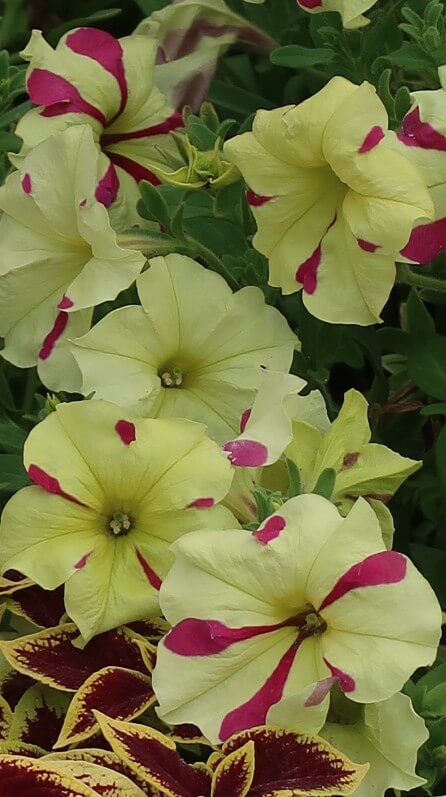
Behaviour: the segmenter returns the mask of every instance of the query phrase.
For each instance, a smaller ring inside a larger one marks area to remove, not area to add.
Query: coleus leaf
[[[198,767],[183,762],[172,740],[150,727],[114,720],[96,711],[96,716],[105,737],[114,751],[120,758],[137,776],[151,787],[159,790],[168,797],[209,797],[211,788],[211,771],[204,765]]]
[[[147,789],[146,784],[137,777],[120,759],[118,755],[110,750],[94,748],[78,748],[60,752],[53,752],[45,756],[45,760],[56,763],[60,761],[74,761],[81,764],[85,763],[95,764],[126,776],[127,777],[142,788],[144,793],[147,793]]]
[[[6,700],[2,697],[0,697],[0,740],[4,740],[8,738],[8,736],[12,718],[12,712]]]
[[[204,737],[199,728],[191,724],[182,724],[173,727],[167,734],[174,742],[184,745],[189,744],[201,744],[211,746],[208,740]]]
[[[29,578],[21,578],[17,580],[13,580],[5,577],[0,577],[0,596],[6,595],[10,595],[17,591],[24,589],[33,584]]]
[[[45,750],[39,746],[30,744],[17,740],[0,741],[0,755],[11,755],[32,758],[40,758],[45,755]]]
[[[0,694],[5,700],[13,711],[18,702],[27,689],[33,685],[34,681],[27,676],[12,669],[6,662],[5,666],[0,666]]]
[[[250,792],[251,797],[278,797],[285,792],[291,795],[299,795],[304,794],[308,797],[322,797],[327,794],[348,795],[354,792],[369,769],[369,765],[354,764],[344,755],[320,738],[270,726],[262,726],[232,736],[223,746],[223,752],[227,755],[245,745],[249,741],[253,741],[255,746],[255,770]]]
[[[88,643],[83,650],[74,647],[73,642],[78,637],[78,630],[73,623],[67,623],[11,641],[0,642],[0,649],[11,666],[20,672],[57,689],[68,691],[76,691],[89,676],[107,666],[118,666],[146,673],[147,667],[141,654],[141,638],[136,642],[134,633],[123,627],[98,635]]]
[[[96,794],[104,795],[107,797],[146,797],[146,793],[135,783],[125,775],[94,763],[84,761],[68,760],[60,760],[52,764],[61,774],[70,776],[93,789]]]
[[[250,739],[247,743],[238,748],[224,758],[217,767],[213,777],[211,797],[244,797],[251,793],[250,789],[253,782],[255,771],[255,743]]]
[[[0,755],[0,797],[9,797],[13,794],[18,795],[32,795],[32,797],[97,797],[97,793],[87,785],[66,774],[62,774],[50,765],[40,761],[17,756]]]
[[[138,621],[128,624],[128,628],[152,642],[157,642],[170,630],[170,626],[165,619],[161,617]]]
[[[68,709],[64,723],[58,739],[54,745],[55,749],[90,738],[98,729],[98,724],[94,714],[94,710],[106,711],[109,716],[123,720],[129,720],[140,715],[155,702],[155,696],[153,691],[150,677],[140,672],[119,667],[106,667],[92,674],[84,683],[76,693]]]
[[[7,607],[12,613],[23,617],[35,625],[44,628],[52,627],[58,625],[65,612],[63,593],[63,587],[51,591],[43,589],[37,585],[31,583],[30,585],[14,592],[13,596],[7,599]]]
[[[36,684],[27,690],[19,701],[13,714],[9,732],[8,741],[19,742],[42,748],[48,751],[52,749],[61,731],[69,701],[68,695],[58,692],[40,684]]]

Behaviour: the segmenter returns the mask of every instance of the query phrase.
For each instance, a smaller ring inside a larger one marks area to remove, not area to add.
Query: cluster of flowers
[[[31,632],[0,643],[0,795],[18,783],[64,795],[112,794],[235,797],[288,794],[383,795],[386,788],[409,789],[423,782],[415,773],[416,755],[428,732],[401,689],[414,670],[435,660],[441,625],[441,610],[429,585],[405,556],[392,550],[393,524],[386,502],[419,464],[371,441],[365,398],[350,390],[336,420],[330,424],[322,396],[289,372],[298,340],[279,311],[267,305],[260,289],[248,286],[234,293],[223,278],[181,253],[147,259],[136,245],[138,182],[158,182],[174,132],[182,127],[181,109],[199,73],[205,83],[221,50],[236,39],[267,48],[267,37],[216,1],[184,1],[153,15],[135,34],[120,40],[93,28],[68,32],[54,51],[36,31],[25,51],[28,93],[35,106],[17,125],[24,145],[0,194],[0,333],[6,338],[2,356],[21,368],[35,366],[48,389],[79,393],[89,399],[61,403],[28,435],[23,458],[32,485],[17,492],[4,509],[0,533],[2,606],[31,623]],[[399,134],[389,132],[386,112],[373,87],[334,77],[323,90],[300,105],[257,112],[252,129],[227,141],[224,157],[242,172],[257,225],[253,245],[269,259],[271,283],[287,294],[302,289],[307,310],[327,322],[376,323],[394,282],[396,260],[425,263],[445,245],[446,90],[419,92]],[[140,303],[113,310],[90,329],[94,306],[112,299],[136,281]],[[336,8],[350,24],[373,2],[299,2],[310,11]],[[174,743],[216,746],[205,763],[187,764]],[[172,78],[184,60],[181,85]]]

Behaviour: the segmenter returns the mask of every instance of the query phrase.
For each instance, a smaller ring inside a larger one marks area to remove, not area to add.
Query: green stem
[[[416,287],[437,291],[441,293],[446,293],[446,280],[413,271],[410,267],[404,264],[399,264],[397,267],[397,282],[400,283]]]
[[[26,378],[26,381],[23,399],[23,404],[22,409],[24,414],[28,414],[32,411],[34,399],[39,384],[39,380],[36,368],[33,368],[28,371]]]

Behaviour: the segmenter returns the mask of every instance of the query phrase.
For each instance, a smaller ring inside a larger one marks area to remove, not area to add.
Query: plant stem
[[[39,380],[36,368],[31,368],[28,372],[26,377],[26,381],[23,399],[23,404],[22,409],[24,414],[29,414],[32,410],[34,398],[36,392],[39,384]]]
[[[404,264],[399,264],[397,267],[397,282],[411,286],[433,290],[443,293],[446,293],[446,280],[413,271],[410,267]]]

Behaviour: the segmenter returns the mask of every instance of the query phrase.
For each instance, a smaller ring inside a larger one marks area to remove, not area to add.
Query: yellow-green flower
[[[140,415],[155,417],[181,417],[205,423],[212,438],[222,443],[238,433],[245,413],[252,405],[261,380],[262,368],[286,372],[291,364],[296,338],[280,312],[266,304],[259,288],[248,286],[234,293],[221,277],[183,255],[172,254],[151,260],[150,268],[137,279],[137,287],[142,306],[132,306],[115,310],[98,323],[87,335],[75,341],[72,350],[83,375],[83,394],[110,400]]]
[[[366,325],[377,322],[395,280],[395,258],[408,241],[414,224],[419,218],[433,218],[433,206],[423,175],[409,159],[386,143],[387,113],[373,86],[366,82],[359,86],[337,76],[314,96],[298,105],[257,112],[252,130],[227,141],[224,148],[225,155],[238,166],[249,187],[247,197],[256,218],[258,229],[253,241],[255,247],[269,258],[270,284],[289,294],[302,289],[304,304],[312,314],[327,322]]]
[[[234,520],[228,510],[214,506],[228,491],[232,478],[231,466],[199,424],[181,420],[134,419],[123,410],[105,401],[60,403],[54,412],[32,430],[25,444],[24,461],[29,476],[35,484],[16,493],[5,507],[0,528],[1,571],[17,569],[45,589],[52,590],[65,583],[65,605],[68,614],[77,625],[85,642],[97,633],[131,621],[159,615],[158,591],[173,559],[169,549],[172,542],[193,529],[233,526]]]
[[[310,13],[321,13],[329,11],[338,12],[342,17],[344,27],[349,28],[358,28],[363,26],[369,24],[369,20],[363,16],[363,12],[367,11],[376,4],[377,0],[296,0],[302,8]]]
[[[271,706],[298,693],[310,684],[330,676],[337,679],[341,689],[353,702],[372,703],[385,700],[398,692],[414,670],[435,660],[441,630],[441,609],[430,585],[403,554],[384,549],[380,526],[372,508],[360,497],[346,518],[342,518],[334,505],[320,496],[306,494],[287,501],[254,532],[239,530],[194,532],[181,538],[173,547],[176,559],[160,591],[160,606],[172,629],[160,644],[153,679],[160,717],[170,724],[191,723],[197,725],[210,741],[224,740],[232,734],[264,723]]]
[[[95,146],[90,127],[78,125],[47,139],[33,149],[23,160],[20,172],[13,172],[0,189],[0,209],[4,212],[0,222],[0,335],[5,338],[5,346],[1,353],[4,358],[22,368],[38,365],[39,375],[46,386],[53,390],[79,390],[81,374],[68,348],[67,339],[84,333],[90,326],[92,307],[114,297],[132,283],[144,265],[145,259],[141,253],[119,247],[105,206],[94,196],[107,164]]]

